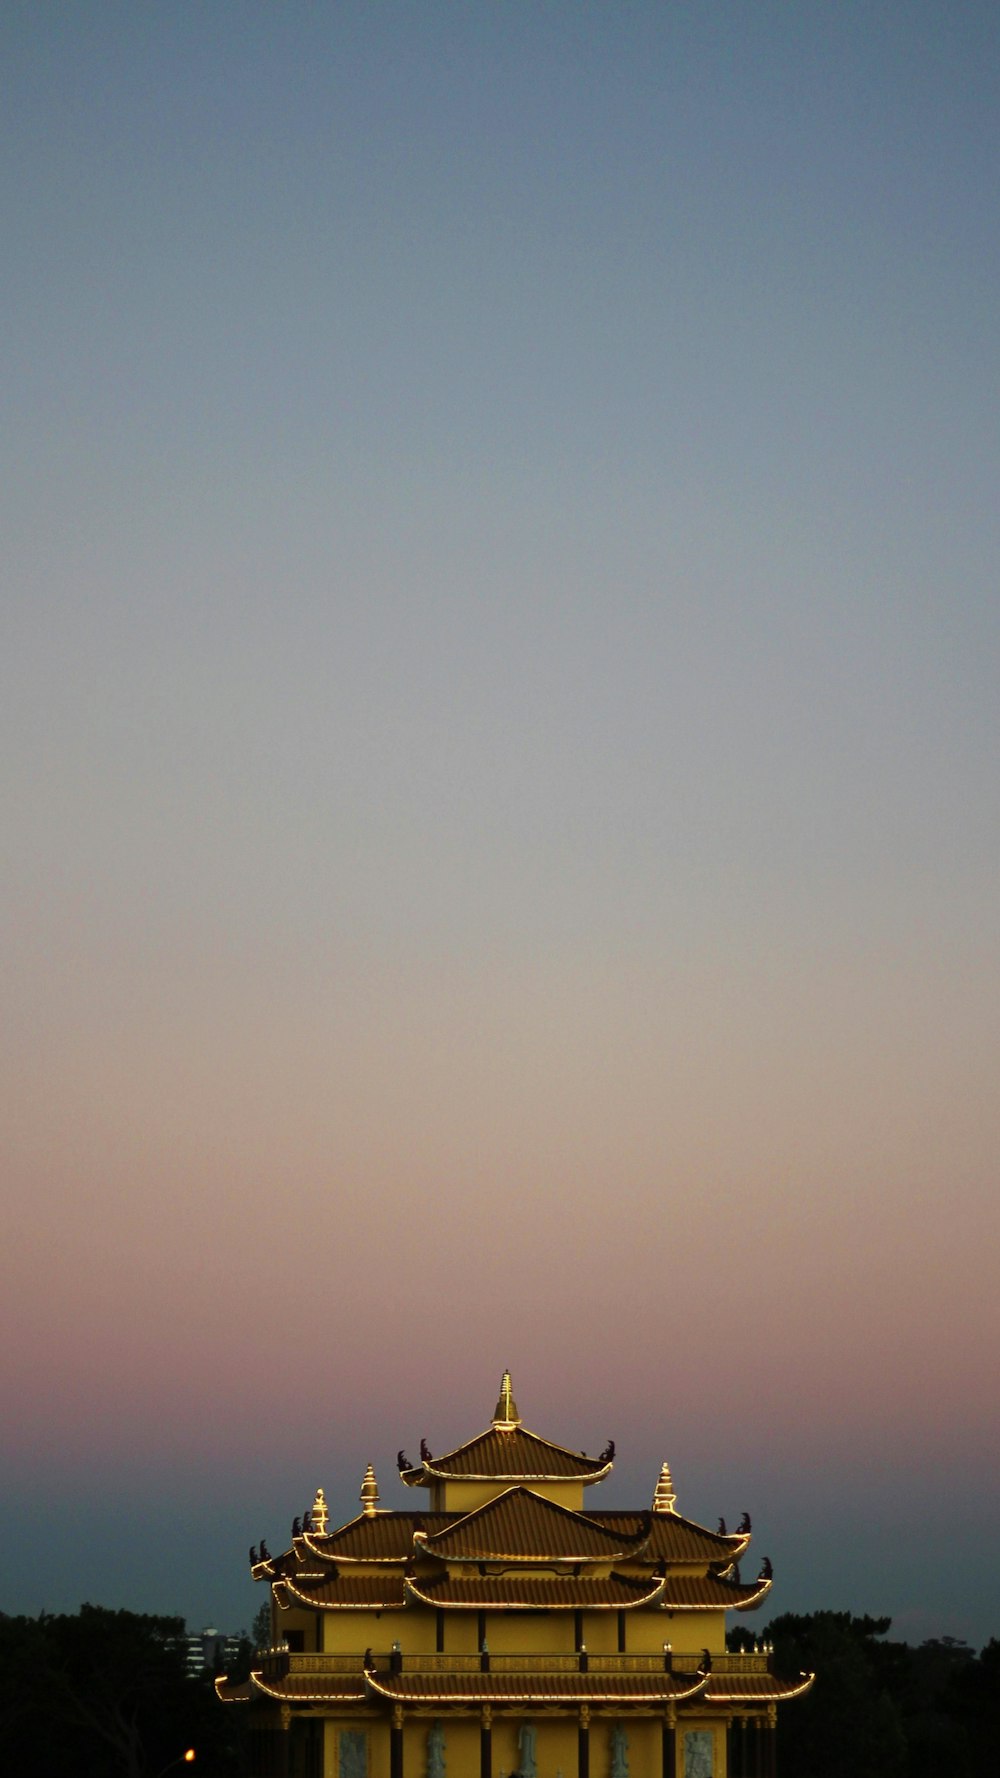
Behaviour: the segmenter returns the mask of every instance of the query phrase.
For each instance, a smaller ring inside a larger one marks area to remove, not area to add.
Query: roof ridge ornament
[[[668,1462],[664,1460],[662,1464],[653,1499],[653,1512],[657,1514],[676,1513],[676,1494],[673,1490],[672,1478]]]
[[[328,1522],[328,1508],[323,1489],[321,1485],[317,1489],[310,1516],[313,1533],[323,1536],[327,1534]]]
[[[492,1425],[499,1430],[511,1430],[520,1425],[521,1422],[512,1392],[511,1376],[509,1370],[505,1368],[502,1378],[499,1396],[494,1413]]]
[[[373,1465],[368,1463],[362,1483],[359,1497],[365,1514],[371,1515],[376,1512],[380,1495]]]

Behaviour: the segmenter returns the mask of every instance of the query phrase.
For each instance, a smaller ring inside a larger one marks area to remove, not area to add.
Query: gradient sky
[[[619,1464],[593,1504],[643,1505],[667,1456],[683,1511],[710,1524],[748,1509],[777,1574],[772,1607],[891,1613],[899,1635],[998,1636],[1000,887],[998,375],[1000,11],[992,0],[897,4],[123,4],[7,0],[0,22],[3,253],[2,697],[3,1563],[0,1610],[74,1609],[84,1598],[239,1628],[256,1608],[244,1552],[263,1532],[274,1549],[320,1483],[347,1517],[369,1458],[392,1505],[396,1446],[441,1448],[485,1426],[506,1364],[528,1425],[578,1447],[618,1440]]]

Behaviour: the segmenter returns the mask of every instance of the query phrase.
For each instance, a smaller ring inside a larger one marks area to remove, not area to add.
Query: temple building
[[[217,1680],[219,1696],[250,1712],[252,1778],[774,1778],[776,1707],[808,1690],[811,1675],[776,1675],[768,1648],[726,1652],[726,1612],[756,1609],[772,1587],[768,1560],[750,1583],[740,1579],[739,1564],[751,1542],[748,1516],[735,1532],[708,1530],[678,1512],[668,1465],[664,1462],[646,1509],[594,1511],[583,1496],[611,1473],[614,1447],[593,1458],[554,1443],[523,1426],[506,1372],[491,1424],[475,1438],[436,1458],[422,1440],[418,1464],[398,1453],[400,1481],[419,1495],[414,1510],[384,1510],[371,1464],[361,1485],[361,1513],[333,1528],[322,1488],[281,1555],[251,1549],[252,1576],[271,1587],[271,1646],[257,1654],[248,1681]]]

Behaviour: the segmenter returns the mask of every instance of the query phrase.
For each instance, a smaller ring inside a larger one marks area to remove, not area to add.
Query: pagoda
[[[767,1646],[727,1653],[726,1612],[756,1609],[771,1589],[770,1562],[747,1584],[737,1567],[751,1540],[748,1516],[735,1532],[707,1529],[678,1512],[669,1467],[664,1462],[647,1509],[591,1511],[583,1495],[611,1473],[614,1446],[592,1458],[535,1434],[522,1425],[506,1371],[492,1421],[484,1432],[437,1458],[422,1439],[418,1464],[398,1453],[400,1481],[427,1497],[413,1510],[384,1510],[371,1464],[362,1480],[360,1514],[333,1528],[322,1488],[280,1555],[252,1548],[251,1571],[271,1592],[271,1647],[257,1652],[248,1681],[217,1680],[219,1697],[250,1710],[252,1778],[774,1778],[776,1707],[808,1690],[811,1675],[777,1675]]]

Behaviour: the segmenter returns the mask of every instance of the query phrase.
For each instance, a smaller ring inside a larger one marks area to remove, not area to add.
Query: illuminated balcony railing
[[[664,1654],[614,1654],[538,1653],[489,1653],[488,1670],[500,1674],[533,1673],[551,1675],[578,1673],[584,1664],[591,1674],[636,1675],[664,1672],[667,1663]],[[312,1674],[359,1676],[364,1672],[364,1657],[357,1655],[294,1653],[278,1649],[259,1656],[260,1668],[267,1678]],[[382,1675],[390,1671],[413,1676],[444,1673],[469,1674],[481,1672],[485,1658],[478,1654],[379,1654],[368,1659]],[[749,1653],[712,1655],[712,1672],[717,1675],[766,1674],[770,1669],[770,1654],[764,1650]],[[693,1674],[700,1670],[703,1652],[674,1652],[669,1658],[671,1672]]]

